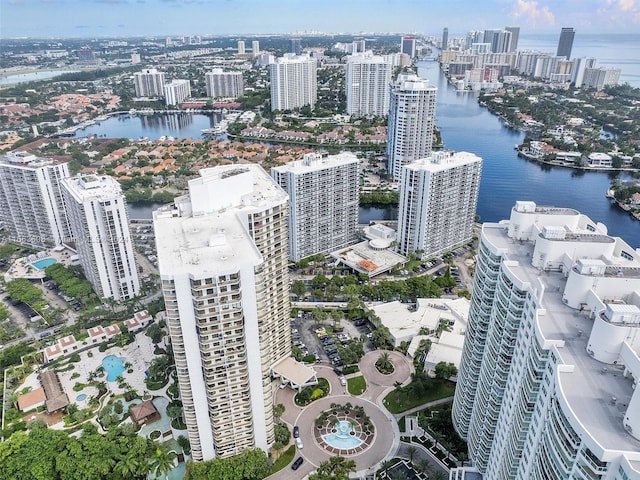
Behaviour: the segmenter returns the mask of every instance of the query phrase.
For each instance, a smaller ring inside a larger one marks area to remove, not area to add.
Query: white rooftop
[[[189,182],[190,195],[177,198],[174,206],[164,207],[154,212],[154,225],[160,273],[176,273],[237,272],[241,265],[259,265],[263,260],[247,229],[247,214],[287,202],[287,194],[257,165],[244,165],[240,167],[228,166],[217,167],[200,171],[201,177]],[[193,199],[199,210],[193,213]]]
[[[586,315],[567,307],[563,301],[563,297],[567,279],[561,272],[543,271],[531,266],[533,246],[532,242],[517,242],[507,236],[508,222],[498,224],[485,222],[482,232],[494,247],[507,253],[504,259],[510,261],[508,268],[523,282],[532,286],[539,282],[545,287],[542,302],[543,311],[538,313],[537,323],[547,345],[557,344],[562,363],[573,367],[573,371],[565,370],[557,372],[559,387],[574,414],[585,430],[605,449],[640,452],[640,443],[623,428],[623,415],[633,393],[633,379],[623,377],[623,368],[598,362],[587,353],[587,344],[594,322]],[[578,213],[570,209],[549,209],[545,213],[564,215]],[[605,259],[609,263],[618,261],[629,263],[619,257]],[[534,213],[543,209],[534,205]],[[619,399],[614,405],[611,401],[612,397]],[[607,373],[603,373],[603,367],[607,367]],[[617,242],[624,243],[619,238]],[[585,234],[592,233],[585,230]]]

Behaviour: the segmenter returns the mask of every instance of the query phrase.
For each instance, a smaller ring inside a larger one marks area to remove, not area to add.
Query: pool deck
[[[78,264],[76,252],[68,248],[52,249],[33,254],[17,259],[10,267],[5,275],[6,282],[16,279],[24,278],[25,279],[43,279],[45,276],[45,272],[33,266],[33,262],[47,258],[52,258],[56,260],[56,263],[60,263],[66,266],[74,265]]]

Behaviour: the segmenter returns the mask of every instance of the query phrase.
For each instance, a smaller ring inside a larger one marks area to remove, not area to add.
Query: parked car
[[[299,428],[297,425],[293,427],[293,438],[295,439],[299,438]]]
[[[347,382],[344,376],[341,376],[340,378],[340,382],[342,386],[346,386],[347,384]]]
[[[297,470],[303,462],[303,458],[302,457],[298,457],[293,463],[291,467],[293,470]]]
[[[298,449],[303,449],[303,445],[302,441],[300,437],[296,437],[298,438],[295,438],[295,442]]]

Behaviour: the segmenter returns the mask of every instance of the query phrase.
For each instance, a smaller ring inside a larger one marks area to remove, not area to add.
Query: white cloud
[[[555,24],[555,16],[548,6],[539,6],[539,3],[535,0],[517,0],[514,10],[511,14],[514,18],[523,20],[529,22],[531,26],[550,26]],[[633,0],[618,0],[621,1],[635,1]]]

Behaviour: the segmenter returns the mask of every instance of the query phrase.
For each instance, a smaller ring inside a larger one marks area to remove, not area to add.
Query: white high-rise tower
[[[62,180],[63,194],[76,250],[85,275],[98,295],[117,300],[129,299],[139,294],[140,290],[137,266],[135,261],[134,248],[129,231],[127,210],[125,198],[117,181],[111,177],[94,175],[79,175]]]
[[[297,56],[288,54],[269,65],[271,87],[271,107],[272,111],[300,108],[306,105],[314,106],[317,100],[317,69],[316,60],[311,58],[307,55]]]
[[[392,176],[394,181],[399,181],[403,166],[430,155],[433,141],[433,132],[435,120],[436,98],[437,89],[426,81],[413,74],[404,74],[398,76],[397,82],[390,86],[390,106],[389,110],[387,152],[388,162],[388,173]]]
[[[145,69],[140,72],[134,73],[134,80],[136,96],[139,97],[160,97],[164,96],[165,74],[164,72],[160,72],[156,69]]]
[[[287,242],[287,195],[259,165],[229,165],[200,170],[200,177],[189,182],[189,194],[175,199],[175,205],[153,212],[161,281],[167,315],[167,323],[172,342],[184,414],[194,460],[206,460],[238,454],[247,449],[258,447],[266,451],[274,442],[273,394],[271,376],[274,365],[291,354],[291,333],[289,325],[289,292]]]
[[[70,236],[69,222],[65,211],[61,187],[61,180],[69,175],[68,163],[21,153],[10,153],[0,157],[0,217],[10,241],[37,248],[51,247],[68,241]]]
[[[271,174],[274,179],[288,194],[290,199],[289,210],[289,258],[295,262],[312,255],[329,252],[349,245],[357,241],[356,230],[358,222],[359,190],[358,160],[355,155],[348,153],[323,157],[319,154],[306,154],[303,160],[272,168]]]
[[[538,479],[640,479],[640,389],[636,387],[640,372],[640,254],[623,240],[607,235],[607,227],[570,208],[542,207],[527,201],[518,201],[512,209],[509,221],[483,224],[478,253],[468,322],[452,413],[453,426],[468,443],[470,460],[485,480]],[[451,478],[465,478],[461,468]]]
[[[476,211],[482,164],[482,159],[468,152],[434,152],[428,157],[415,163],[403,166],[400,187],[398,227],[398,250],[404,255],[418,251],[422,252],[422,258],[429,258],[453,249],[471,240],[473,235],[472,229]]]
[[[374,56],[370,51],[363,54],[348,56],[346,67],[346,86],[347,113],[351,115],[362,116],[370,115],[383,116],[389,115],[389,85],[391,81],[392,65],[383,56]]]

